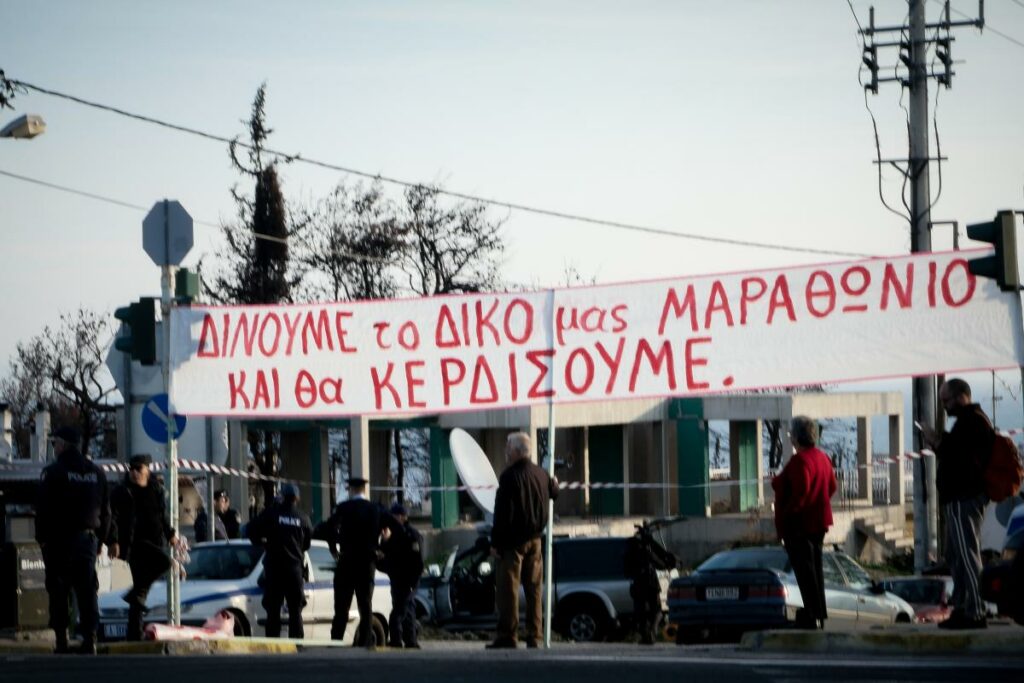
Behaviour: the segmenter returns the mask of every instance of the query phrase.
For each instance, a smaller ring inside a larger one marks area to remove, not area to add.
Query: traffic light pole
[[[168,398],[167,423],[166,427],[167,439],[166,445],[167,487],[169,519],[175,538],[179,537],[179,507],[178,472],[176,446],[176,425],[174,417],[173,404],[170,399],[172,386],[171,360],[171,319],[173,274],[174,266],[164,265],[162,269],[161,284],[161,299],[163,342],[163,379]],[[180,626],[180,574],[174,562],[168,572],[167,589],[167,617],[169,625]]]

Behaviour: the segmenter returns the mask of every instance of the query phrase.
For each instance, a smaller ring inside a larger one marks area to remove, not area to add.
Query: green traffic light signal
[[[968,266],[971,273],[978,276],[995,279],[1003,291],[1018,291],[1020,287],[1020,279],[1017,264],[1016,231],[1014,215],[1013,211],[999,211],[992,222],[967,225],[967,236],[973,240],[992,243],[996,252],[992,255],[969,260]]]
[[[126,333],[115,339],[114,347],[118,350],[129,354],[131,358],[138,361],[143,365],[153,365],[156,361],[155,304],[155,298],[145,297],[127,306],[116,309],[114,314],[115,318],[121,321],[127,329]]]

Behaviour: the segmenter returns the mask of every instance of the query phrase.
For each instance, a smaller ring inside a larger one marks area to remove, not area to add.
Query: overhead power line
[[[720,244],[798,253],[864,258],[879,256],[878,254],[806,247],[680,232],[656,227],[646,226],[579,215],[438,188],[438,193],[451,197],[521,212],[655,235]],[[44,94],[74,102],[82,105],[221,143],[233,144],[246,149],[252,149],[251,145],[238,140],[128,111],[120,108],[92,101],[25,82],[11,79],[18,86]],[[407,188],[417,187],[421,184],[379,174],[375,174],[328,162],[305,157],[300,154],[290,154],[267,148],[262,148],[263,152],[285,161],[292,161]]]
[[[3,176],[55,190],[83,197],[121,207],[146,212],[153,208],[110,197],[14,173],[0,169],[0,176]],[[339,251],[338,254],[346,258],[371,262],[388,263],[388,259]],[[255,238],[289,245],[289,239],[263,233],[254,232],[250,233]],[[193,223],[207,227],[223,229],[223,226],[216,223],[193,218]]]

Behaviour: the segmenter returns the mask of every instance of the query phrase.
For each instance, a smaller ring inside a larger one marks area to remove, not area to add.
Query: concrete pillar
[[[905,501],[905,474],[903,457],[904,449],[903,415],[889,415],[889,446],[888,453],[891,458],[895,458],[896,462],[889,464],[889,505],[903,505]]]
[[[869,505],[873,505],[873,476],[871,430],[870,417],[857,417],[857,467],[860,499],[866,500]]]
[[[622,425],[622,453],[623,511],[623,515],[628,517],[630,514],[630,491],[629,487],[630,479],[630,447],[631,425],[627,423]]]
[[[41,410],[35,413],[34,426],[34,432],[31,438],[30,443],[32,461],[38,463],[45,463],[50,460],[50,445],[49,441],[51,428],[50,412],[46,410]]]
[[[240,421],[232,420],[228,422],[228,451],[227,466],[242,471],[248,471],[249,444],[245,427]],[[227,483],[226,487],[233,506],[240,514],[243,522],[249,521],[250,496],[249,489],[249,480],[238,476],[227,477]]]
[[[589,516],[591,511],[590,471],[589,427],[585,425],[582,428],[582,459],[583,481],[584,485],[583,492],[584,515]]]
[[[370,461],[370,438],[369,419],[363,416],[350,418],[350,476],[363,478],[369,481],[371,476]]]

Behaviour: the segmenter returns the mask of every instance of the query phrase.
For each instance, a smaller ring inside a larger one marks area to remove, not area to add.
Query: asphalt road
[[[0,656],[0,679],[6,683],[42,683],[52,681],[76,681],[92,683],[198,683],[206,681],[228,681],[238,683],[343,681],[419,683],[425,681],[504,683],[508,682],[605,683],[674,681],[723,683],[727,681],[791,683],[795,681],[864,682],[1021,681],[1024,659],[995,661],[979,657],[949,658],[879,658],[796,655],[764,656],[727,647],[697,649],[663,645],[643,649],[635,645],[561,645],[549,651],[489,652],[476,643],[432,643],[420,652],[385,651],[369,652],[349,648],[309,651],[289,656],[154,657]]]

